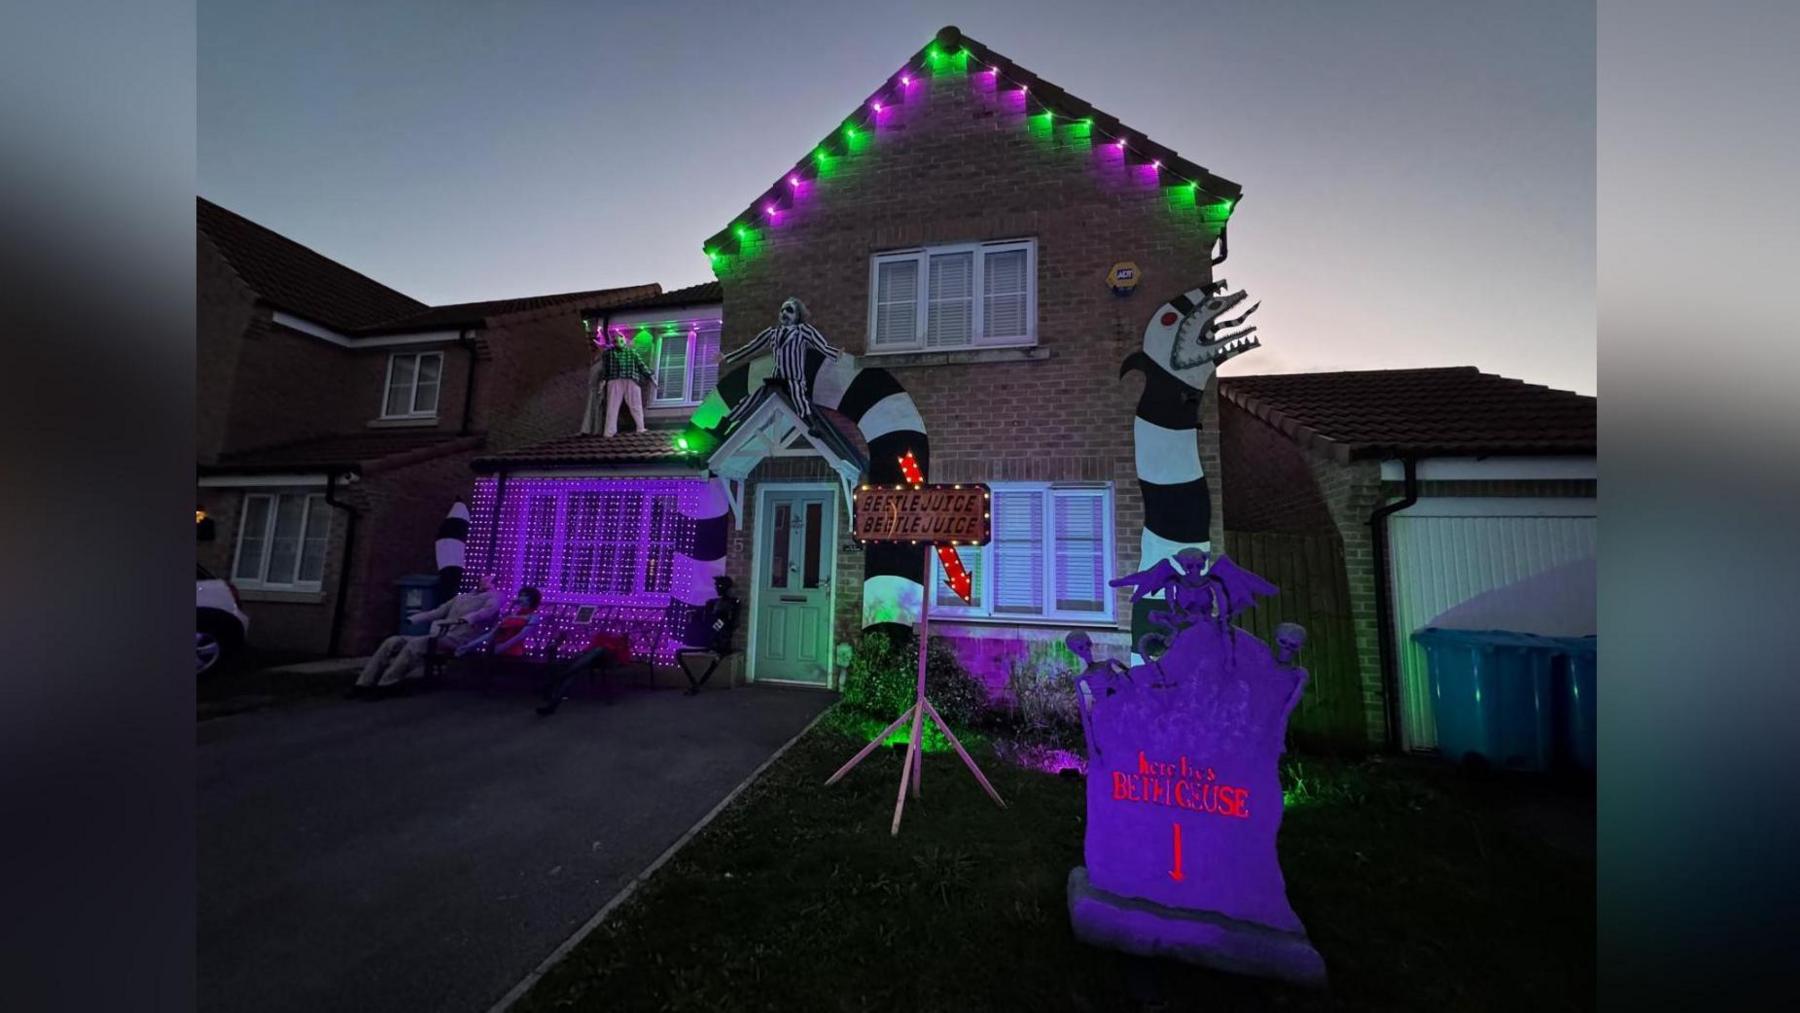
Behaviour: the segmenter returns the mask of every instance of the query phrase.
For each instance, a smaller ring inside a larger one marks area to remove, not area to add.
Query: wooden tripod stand
[[[826,781],[827,786],[837,782],[886,740],[889,735],[910,719],[912,723],[907,757],[900,784],[890,834],[898,835],[909,784],[914,798],[919,797],[922,774],[922,735],[924,718],[928,715],[935,723],[984,790],[1001,808],[1005,808],[1004,802],[925,695],[929,609],[934,590],[930,583],[932,549],[928,546],[925,551],[925,582],[920,609],[919,650],[914,704],[874,738]]]

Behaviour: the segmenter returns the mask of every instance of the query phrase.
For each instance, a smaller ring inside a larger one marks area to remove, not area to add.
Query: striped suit
[[[766,329],[746,345],[724,356],[721,361],[721,369],[744,359],[752,358],[766,350],[772,354],[775,368],[772,378],[783,383],[792,407],[801,419],[810,422],[813,414],[806,359],[809,348],[829,360],[836,359],[842,351],[830,345],[817,330],[806,322],[790,325],[779,324]],[[754,413],[770,395],[770,387],[766,383],[748,398],[735,405],[724,421],[727,429]]]

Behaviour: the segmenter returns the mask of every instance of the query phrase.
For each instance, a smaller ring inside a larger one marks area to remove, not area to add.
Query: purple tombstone
[[[1068,891],[1071,919],[1078,939],[1142,956],[1168,956],[1221,970],[1323,986],[1325,966],[1288,901],[1275,845],[1284,803],[1277,766],[1289,717],[1307,680],[1287,649],[1304,637],[1286,629],[1279,659],[1263,641],[1231,624],[1230,617],[1276,589],[1221,557],[1212,563],[1187,558],[1185,575],[1164,560],[1137,581],[1144,595],[1163,589],[1171,601],[1169,646],[1160,656],[1103,681],[1094,670],[1081,677],[1088,764],[1085,866],[1071,870]]]

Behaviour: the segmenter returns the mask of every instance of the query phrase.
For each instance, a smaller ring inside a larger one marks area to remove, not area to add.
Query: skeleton
[[[1160,306],[1145,328],[1142,350],[1129,356],[1121,366],[1121,376],[1133,370],[1143,372],[1146,381],[1134,417],[1135,464],[1146,515],[1140,537],[1140,565],[1176,556],[1184,550],[1210,551],[1210,496],[1199,455],[1197,434],[1200,396],[1220,365],[1235,356],[1259,347],[1255,326],[1243,327],[1260,303],[1229,319],[1224,316],[1248,298],[1243,290],[1227,293],[1228,283],[1222,279],[1176,296]],[[1167,644],[1163,635],[1147,630],[1155,604],[1144,599],[1163,596],[1161,585],[1134,595],[1134,632],[1139,638],[1138,653]]]
[[[1275,639],[1278,649],[1277,663],[1285,667],[1295,664],[1298,654],[1304,645],[1307,637],[1305,628],[1296,623],[1280,623],[1275,630]]]
[[[762,332],[744,346],[722,357],[721,368],[755,356],[766,350],[772,354],[775,368],[771,377],[749,397],[739,402],[724,420],[726,429],[753,414],[779,387],[785,387],[788,401],[801,420],[811,423],[813,410],[805,356],[809,349],[817,351],[828,359],[836,359],[842,351],[829,344],[818,330],[809,324],[809,311],[797,297],[790,297],[781,305],[778,323]]]
[[[1160,653],[1180,630],[1202,620],[1222,627],[1255,603],[1255,598],[1275,595],[1279,590],[1258,576],[1237,566],[1224,553],[1209,561],[1208,552],[1190,546],[1144,570],[1109,581],[1111,587],[1133,586],[1133,605],[1160,593],[1168,608],[1148,613],[1148,623],[1167,628],[1167,634],[1153,632],[1142,634],[1136,646],[1140,655],[1147,658]]]

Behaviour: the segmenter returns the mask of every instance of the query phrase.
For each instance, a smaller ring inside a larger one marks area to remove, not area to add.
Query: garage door
[[[1426,659],[1409,635],[1439,614],[1479,594],[1596,554],[1596,502],[1590,499],[1475,498],[1426,499],[1390,517],[1390,585],[1400,671],[1401,725],[1406,748],[1435,749],[1436,738]]]

